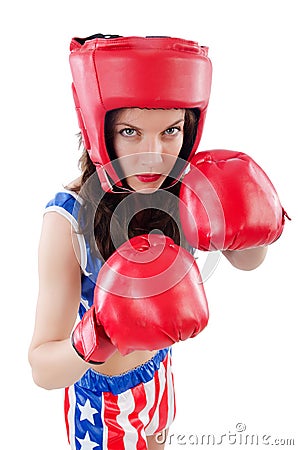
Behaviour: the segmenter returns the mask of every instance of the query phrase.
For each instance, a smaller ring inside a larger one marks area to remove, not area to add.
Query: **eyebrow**
[[[144,131],[142,129],[134,125],[124,122],[118,122],[120,123],[116,123],[115,126],[123,126],[135,129],[140,131]],[[180,123],[185,121],[185,119],[183,118],[181,119],[179,119],[172,124],[165,128],[166,129],[167,129],[171,128]]]

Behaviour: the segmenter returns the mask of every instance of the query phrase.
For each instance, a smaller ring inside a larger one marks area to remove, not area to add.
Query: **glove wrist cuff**
[[[81,359],[90,364],[100,365],[104,363],[105,361],[100,362],[98,361],[94,361],[90,359],[87,360],[85,356],[77,349],[78,343],[75,343],[74,334],[72,332],[71,341],[72,346],[76,353]]]

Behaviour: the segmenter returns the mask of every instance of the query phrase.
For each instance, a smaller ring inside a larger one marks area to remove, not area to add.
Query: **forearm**
[[[32,368],[32,372],[34,381],[37,385],[46,389],[56,389],[66,387],[73,384],[75,382],[91,367],[78,356],[72,346],[70,339],[61,341],[47,342],[31,350],[29,354],[29,360]]]
[[[261,247],[256,247],[243,250],[232,250],[234,251],[227,250],[222,252],[232,265],[237,268],[243,270],[248,270],[246,271],[252,270],[258,267],[264,260],[267,253],[268,246],[259,246]]]

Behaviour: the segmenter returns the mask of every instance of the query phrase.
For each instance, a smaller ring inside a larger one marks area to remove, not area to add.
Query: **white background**
[[[295,164],[297,150],[297,45],[298,41],[296,1],[237,0],[125,1],[11,1],[2,6],[1,17],[1,236],[2,274],[1,317],[1,416],[0,447],[12,449],[28,448],[32,450],[67,449],[63,417],[63,391],[44,391],[33,384],[27,358],[27,350],[33,329],[37,289],[37,248],[44,205],[61,186],[78,175],[77,124],[71,96],[68,60],[68,47],[71,36],[83,37],[97,32],[128,35],[166,35],[192,39],[209,47],[213,66],[213,89],[200,149],[223,148],[241,150],[251,155],[266,171],[277,188],[282,202],[293,221],[287,222],[282,237],[272,245],[265,263],[252,273],[235,270],[222,258],[218,267],[205,285],[210,307],[210,324],[200,337],[174,346],[174,363],[177,397],[177,418],[170,431],[175,435],[169,448],[195,448],[186,438],[179,441],[178,434],[215,434],[218,442],[221,434],[234,433],[237,422],[246,424],[246,434],[271,435],[278,438],[296,438],[297,445],[297,286],[297,171]],[[219,449],[234,446],[226,439]]]

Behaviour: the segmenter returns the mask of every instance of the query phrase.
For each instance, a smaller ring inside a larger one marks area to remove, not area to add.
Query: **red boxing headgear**
[[[200,46],[195,42],[178,38],[164,37],[126,37],[95,35],[84,39],[76,38],[72,39],[70,47],[70,63],[73,79],[73,91],[78,119],[85,147],[88,151],[92,161],[96,166],[103,190],[110,191],[113,183],[122,186],[119,177],[110,162],[105,139],[105,117],[107,112],[115,109],[132,107],[154,109],[187,108],[198,109],[200,113],[196,137],[193,147],[189,152],[188,160],[192,157],[198,146],[201,136],[210,94],[212,71],[211,63],[208,57],[208,48]]]

